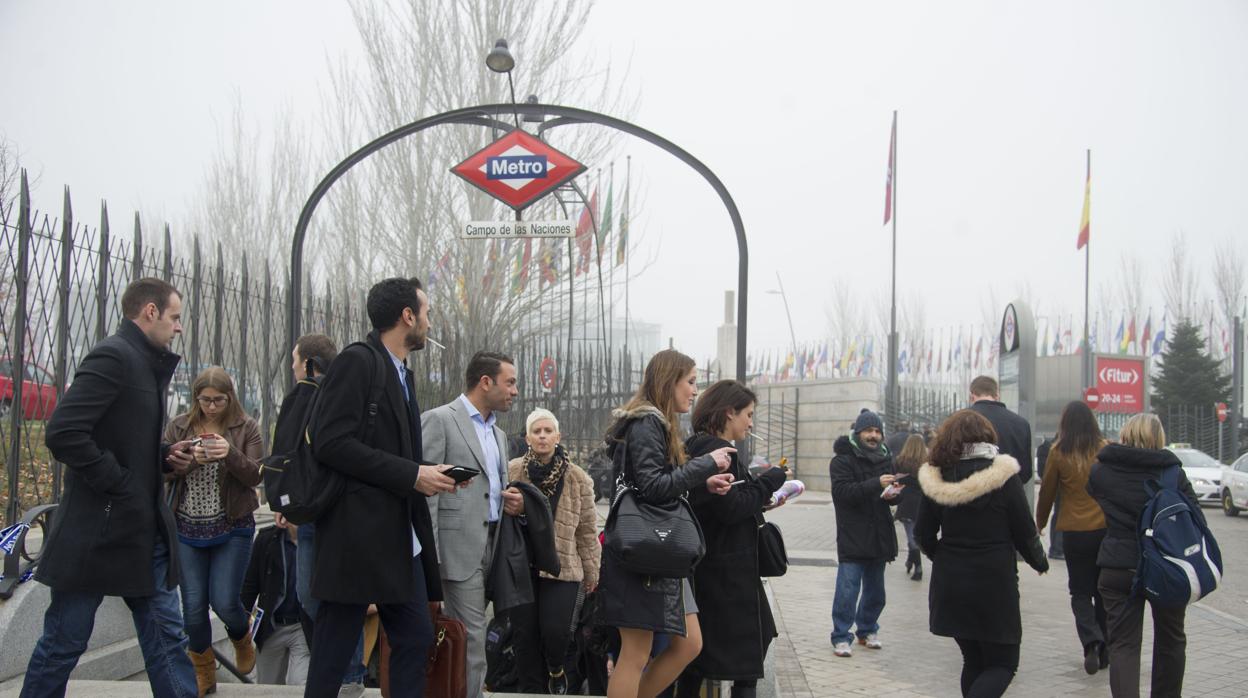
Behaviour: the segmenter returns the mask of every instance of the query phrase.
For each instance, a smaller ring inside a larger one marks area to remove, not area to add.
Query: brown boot
[[[235,665],[239,672],[243,674],[249,674],[255,669],[256,657],[255,647],[248,634],[239,640],[231,640],[235,653]]]
[[[199,698],[211,693],[215,693],[216,687],[216,662],[213,652],[211,648],[201,653],[187,650],[195,669]]]

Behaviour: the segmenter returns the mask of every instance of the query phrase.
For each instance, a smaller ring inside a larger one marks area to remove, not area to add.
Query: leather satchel
[[[467,698],[467,632],[462,621],[441,614],[441,603],[429,603],[429,609],[434,628],[434,642],[430,650],[426,674],[426,696],[441,698]],[[390,698],[389,671],[390,647],[383,628],[380,641],[381,649],[379,668],[379,682],[383,698]]]
[[[758,527],[758,553],[759,577],[777,577],[782,576],[787,572],[788,560],[782,533],[777,525],[771,522],[766,522]]]
[[[623,461],[620,481],[605,524],[605,545],[626,570],[638,574],[668,578],[686,578],[692,576],[695,566],[705,554],[705,544],[702,530],[687,500],[682,496],[672,501],[656,504],[644,501],[626,480],[624,474],[628,466],[626,440],[621,449]]]

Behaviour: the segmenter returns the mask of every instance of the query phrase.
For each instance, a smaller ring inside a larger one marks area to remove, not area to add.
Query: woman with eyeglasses
[[[169,462],[172,470],[170,493],[179,541],[179,557],[184,624],[189,640],[189,653],[195,667],[200,697],[215,690],[216,683],[209,607],[221,618],[235,650],[235,662],[240,672],[249,673],[255,667],[255,649],[250,637],[248,611],[241,605],[240,592],[248,561],[255,527],[254,511],[259,507],[255,487],[260,483],[259,460],[264,453],[259,425],[243,411],[229,374],[221,367],[209,367],[196,378],[191,387],[193,399],[189,412],[173,418],[166,428],[164,439],[168,444],[192,440],[192,462],[186,467]]]

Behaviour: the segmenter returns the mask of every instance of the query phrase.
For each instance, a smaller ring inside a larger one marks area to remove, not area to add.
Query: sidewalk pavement
[[[929,634],[927,588],[931,563],[925,559],[925,580],[912,582],[904,570],[905,536],[900,526],[896,527],[902,556],[886,570],[887,604],[880,621],[884,649],[875,651],[856,644],[852,658],[834,657],[830,642],[832,597],[836,579],[834,511],[827,494],[808,492],[801,498],[766,515],[783,530],[791,563],[787,575],[769,580],[781,613],[777,620],[781,635],[774,647],[779,695],[811,698],[847,694],[899,697],[960,695],[961,656],[953,640]],[[1050,572],[1042,577],[1020,562],[1023,638],[1020,667],[1007,696],[1108,696],[1108,672],[1087,676],[1082,667],[1082,655],[1069,605],[1064,562],[1052,561]],[[1243,663],[1248,656],[1248,623],[1199,603],[1189,608],[1186,626],[1188,638],[1184,696],[1242,696],[1247,693]],[[1142,690],[1147,695],[1151,665],[1151,618],[1145,621],[1144,650],[1142,654]]]

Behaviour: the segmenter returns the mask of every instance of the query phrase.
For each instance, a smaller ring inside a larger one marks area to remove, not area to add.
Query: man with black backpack
[[[369,604],[375,604],[392,649],[389,670],[392,695],[424,696],[427,656],[434,637],[427,603],[442,597],[432,525],[424,497],[454,490],[455,481],[443,472],[451,466],[427,464],[422,459],[420,413],[414,392],[414,374],[404,365],[407,354],[424,348],[429,328],[429,300],[417,279],[389,278],[371,287],[366,301],[368,315],[374,329],[365,341],[342,350],[325,376],[309,429],[315,460],[342,476],[342,493],[316,521],[315,559],[311,593],[320,603],[314,626],[311,666],[304,696],[335,696],[360,633]]]

